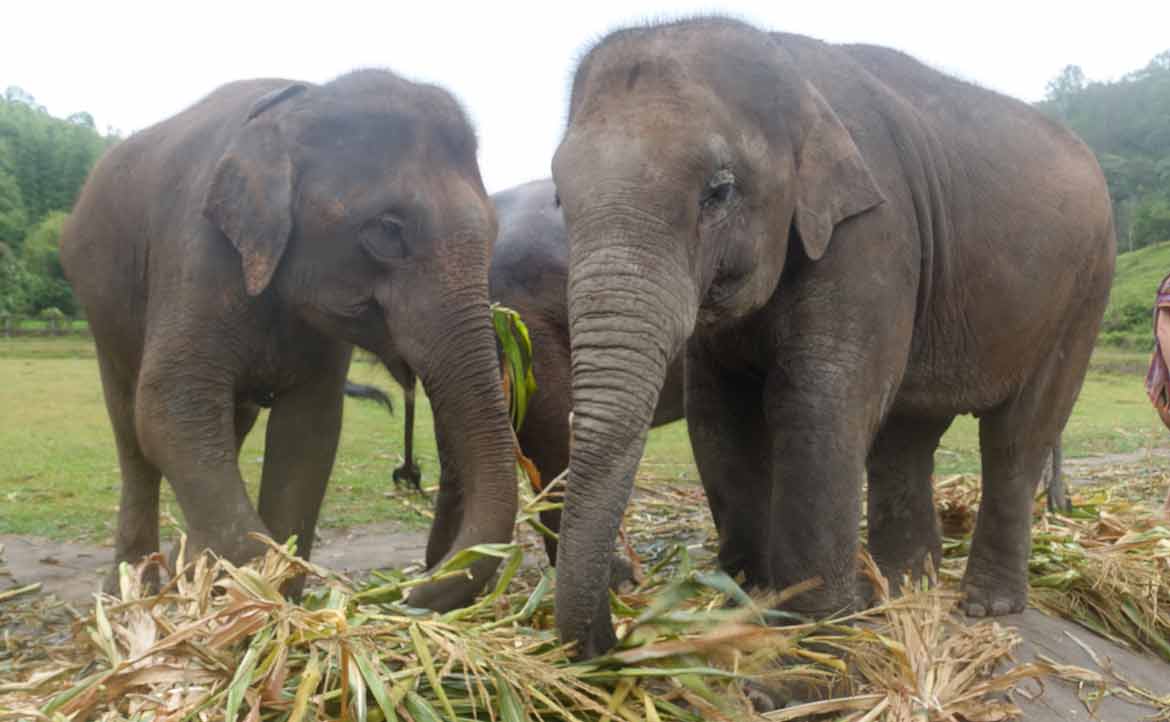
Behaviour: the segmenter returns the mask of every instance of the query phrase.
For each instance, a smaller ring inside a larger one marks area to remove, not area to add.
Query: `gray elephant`
[[[62,263],[90,320],[123,475],[115,560],[132,561],[159,549],[159,477],[167,476],[183,512],[192,549],[207,548],[240,563],[264,550],[248,532],[266,533],[280,541],[294,535],[307,558],[338,441],[346,370],[354,343],[378,355],[393,371],[403,365],[420,378],[434,406],[440,461],[465,488],[467,514],[442,521],[456,530],[445,538],[442,556],[477,543],[510,541],[516,504],[512,446],[488,314],[487,270],[496,221],[476,164],[476,139],[462,110],[447,92],[381,71],[358,71],[321,85],[278,80],[243,81],[224,86],[183,112],[126,140],[105,156],[92,174],[61,238]],[[409,603],[443,609],[467,603],[494,571],[496,560],[473,564],[472,576],[423,585],[411,592]],[[239,448],[262,406],[271,406],[258,507],[252,507],[238,469]]]
[[[527,421],[516,434],[523,452],[531,459],[545,481],[553,479],[569,466],[569,437],[568,414],[571,407],[571,377],[567,303],[565,286],[568,270],[568,240],[562,216],[557,204],[555,185],[550,178],[526,183],[493,194],[500,230],[493,253],[489,275],[489,293],[492,300],[517,310],[528,326],[533,342],[533,367],[539,385],[529,402]],[[406,482],[418,490],[421,473],[413,454],[414,397],[412,377],[392,370],[391,375],[404,390],[404,462],[391,474],[396,487]],[[652,428],[684,418],[682,355],[669,366],[651,423]],[[1040,487],[1047,493],[1049,510],[1067,510],[1058,444],[1050,465],[1045,465]],[[346,385],[347,396],[375,401],[392,411],[391,399],[379,388],[355,383]],[[459,492],[456,484],[442,484],[444,504],[458,505]],[[560,512],[542,512],[542,522],[553,531],[559,530]],[[550,561],[555,565],[556,541],[546,538]]]
[[[532,460],[544,481],[551,481],[569,466],[569,413],[571,406],[571,373],[566,288],[569,251],[564,223],[556,202],[556,189],[550,178],[519,185],[491,195],[498,216],[499,234],[495,242],[489,275],[489,298],[517,311],[528,328],[533,346],[533,368],[538,387],[529,401],[526,419],[516,435],[522,451]],[[652,422],[654,427],[683,418],[682,357],[669,368]],[[413,394],[406,395],[404,464],[394,471],[395,482],[417,477],[417,466],[413,462]],[[441,476],[436,506],[446,520],[460,517],[462,493],[457,480]],[[553,531],[560,529],[560,512],[545,511],[541,521]],[[350,390],[353,396],[379,399],[375,390],[355,385]],[[550,562],[556,563],[556,541],[545,539]],[[433,527],[432,540],[457,531],[453,526],[445,530]],[[397,375],[392,374],[404,389],[408,388]],[[624,579],[625,569],[617,574]]]
[[[569,247],[564,223],[556,198],[556,188],[550,178],[526,183],[491,195],[497,210],[500,231],[493,252],[488,284],[491,299],[517,311],[528,327],[533,345],[533,369],[538,388],[531,398],[525,422],[516,434],[522,451],[531,458],[544,480],[552,480],[569,466],[571,391],[571,367],[566,287],[568,273]],[[669,366],[651,423],[655,427],[683,418],[682,357]],[[554,531],[559,531],[561,512],[551,511],[542,514],[542,522]],[[556,564],[556,540],[545,538],[550,562]],[[629,577],[626,568],[615,571],[616,582]]]
[[[615,31],[582,59],[573,82],[567,128],[552,165],[570,241],[568,295],[574,416],[569,481],[560,542],[556,616],[560,634],[583,658],[602,653],[615,643],[604,586],[611,552],[667,369],[685,347],[686,420],[720,539],[719,562],[752,586],[776,589],[817,577],[821,585],[786,604],[792,610],[820,616],[855,605],[862,479],[868,470],[869,548],[893,580],[941,556],[930,480],[935,446],[957,413],[979,416],[984,496],[962,586],[964,611],[973,616],[1019,612],[1026,603],[1032,491],[1078,395],[1110,287],[1115,245],[1109,196],[1095,157],[1077,137],[1025,104],[944,75],[896,51],[865,45],[832,45],[797,35],[771,34],[726,19],[702,19]]]

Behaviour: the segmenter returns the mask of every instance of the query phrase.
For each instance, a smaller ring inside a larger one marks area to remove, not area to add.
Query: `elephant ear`
[[[808,257],[815,261],[824,255],[836,226],[845,220],[879,205],[885,200],[877,186],[853,138],[824,98],[812,85],[808,84],[802,110],[805,132],[796,157],[797,193],[795,215],[795,224]]]
[[[293,164],[276,122],[263,116],[272,107],[305,90],[304,84],[294,84],[264,95],[253,104],[240,131],[217,163],[203,206],[204,216],[219,228],[240,254],[246,290],[250,296],[256,296],[267,288],[284,252],[292,229]]]

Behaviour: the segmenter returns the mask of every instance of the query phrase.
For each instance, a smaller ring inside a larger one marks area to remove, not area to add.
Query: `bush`
[[[59,260],[59,240],[67,214],[60,212],[51,212],[27,234],[23,244],[22,257],[29,271],[46,278],[64,280],[65,276]]]
[[[1170,240],[1170,199],[1159,196],[1147,196],[1137,207],[1134,211],[1131,231],[1134,245],[1138,247],[1142,247],[1161,241]]]
[[[34,276],[28,272],[19,258],[4,244],[0,242],[0,316],[26,314],[31,309],[30,288],[36,280]]]
[[[1109,307],[1103,319],[1101,328],[1102,334],[1113,332],[1138,332],[1150,335],[1152,326],[1153,298],[1151,297],[1149,303],[1139,303],[1131,302]]]

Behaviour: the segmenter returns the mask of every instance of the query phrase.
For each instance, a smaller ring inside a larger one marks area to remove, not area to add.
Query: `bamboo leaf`
[[[225,721],[232,722],[237,718],[239,708],[243,700],[245,690],[250,686],[254,670],[262,652],[272,638],[271,626],[255,636],[246,652],[229,685],[225,710]]]
[[[312,648],[308,663],[297,686],[292,710],[289,715],[288,722],[302,722],[308,709],[309,699],[321,681],[321,669],[316,650]]]
[[[397,722],[397,715],[390,697],[387,693],[385,680],[389,675],[382,675],[375,669],[374,664],[366,654],[365,650],[360,647],[354,646],[351,650],[352,657],[360,673],[365,681],[385,719],[389,722]]]
[[[406,709],[416,722],[444,722],[437,712],[434,708],[426,699],[412,691],[408,691],[405,700]],[[454,720],[456,719],[452,711],[447,720]]]
[[[416,653],[433,690],[440,701],[449,719],[455,719],[455,714],[453,708],[441,684],[427,643],[423,638],[417,623],[412,623],[409,631]]]
[[[498,701],[498,708],[503,722],[530,722],[530,718],[525,709],[520,703],[510,685],[497,673],[495,677],[495,685]]]

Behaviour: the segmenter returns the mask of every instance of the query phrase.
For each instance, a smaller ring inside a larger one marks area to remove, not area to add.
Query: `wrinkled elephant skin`
[[[983,468],[983,500],[963,583],[965,612],[977,616],[1021,611],[1026,602],[1032,490],[1074,406],[1105,306],[1113,270],[1114,245],[1110,200],[1095,157],[1078,138],[1025,104],[946,76],[896,51],[866,45],[832,45],[796,35],[766,33],[732,20],[702,19],[618,31],[601,40],[581,61],[573,82],[568,125],[552,165],[569,237],[568,305],[574,414],[568,491],[561,530],[556,614],[560,633],[584,658],[602,653],[615,643],[605,591],[608,560],[668,368],[684,352],[686,413],[695,456],[720,537],[720,563],[755,587],[778,589],[816,577],[822,585],[789,601],[792,610],[820,616],[855,605],[862,480],[868,472],[869,549],[893,580],[938,560],[941,548],[930,484],[933,450],[956,414],[978,414]]]
[[[188,109],[123,141],[101,160],[86,185],[61,239],[62,262],[88,315],[96,342],[105,396],[116,439],[123,480],[116,538],[116,562],[136,560],[159,549],[159,478],[166,476],[183,511],[192,550],[207,548],[238,563],[264,551],[250,531],[283,540],[296,535],[301,555],[308,557],[340,430],[343,386],[353,344],[372,351],[397,375],[417,374],[433,403],[442,465],[461,481],[473,512],[459,519],[442,557],[473,544],[510,541],[516,501],[510,436],[487,309],[487,270],[497,223],[477,169],[475,136],[453,97],[437,87],[411,83],[387,71],[358,71],[321,85],[278,80],[243,81],[223,86]],[[238,469],[239,448],[262,406],[271,406],[258,506],[251,505]],[[408,600],[414,605],[447,608],[468,602],[496,567],[488,559],[474,565],[471,578],[418,586]]]

